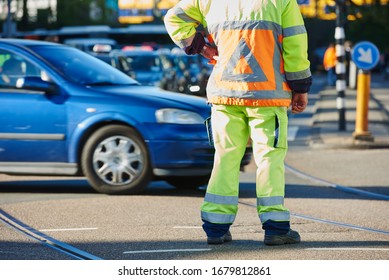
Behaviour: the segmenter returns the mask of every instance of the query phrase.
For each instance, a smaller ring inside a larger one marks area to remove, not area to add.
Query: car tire
[[[202,175],[204,176],[188,177],[181,177],[183,176],[171,177],[165,178],[165,181],[171,185],[179,189],[195,190],[195,189],[208,183],[210,176],[211,175]]]
[[[148,185],[152,178],[152,171],[147,148],[144,142],[135,129],[121,125],[108,125],[94,132],[86,142],[83,149],[81,159],[82,170],[92,187],[99,193],[112,194],[136,194],[142,192]]]

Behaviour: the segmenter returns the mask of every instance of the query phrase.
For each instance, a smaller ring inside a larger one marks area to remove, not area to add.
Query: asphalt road
[[[286,205],[292,213],[291,226],[302,235],[302,244],[271,247],[263,245],[263,233],[255,208],[255,169],[251,164],[241,176],[241,190],[238,216],[231,230],[234,241],[221,246],[207,245],[201,224],[199,208],[202,202],[204,190],[192,191],[178,190],[163,182],[153,182],[144,194],[133,196],[111,196],[95,193],[83,178],[25,177],[0,175],[0,209],[9,215],[41,233],[99,258],[107,260],[301,260],[389,260],[389,247],[388,202],[372,199],[326,186],[309,178],[287,171]],[[0,260],[67,260],[73,257],[49,248],[0,222]],[[319,165],[297,165],[301,170],[330,181],[337,179],[336,169],[328,171],[329,167],[324,168],[323,161]],[[294,157],[313,157],[313,152],[292,149],[288,157],[289,161],[293,161]],[[329,162],[335,160],[330,153],[325,153]],[[345,175],[341,184],[351,183]],[[376,175],[376,180],[388,180],[381,177]]]

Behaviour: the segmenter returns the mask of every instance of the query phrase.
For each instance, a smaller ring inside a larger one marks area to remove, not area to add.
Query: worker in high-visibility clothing
[[[208,244],[221,244],[232,240],[230,229],[237,215],[239,186],[240,166],[249,138],[251,138],[254,159],[257,166],[256,181],[257,211],[265,233],[264,241],[265,245],[281,245],[301,242],[299,233],[290,228],[290,212],[284,205],[285,182],[284,161],[287,150],[287,127],[288,123],[287,110],[290,105],[292,113],[300,113],[305,110],[312,81],[309,62],[307,58],[307,34],[299,8],[295,0],[182,0],[169,10],[164,20],[168,32],[174,43],[183,49],[188,55],[201,54],[215,64],[207,85],[207,99],[212,107],[211,123],[215,152],[213,169],[201,210],[201,217]]]
[[[330,43],[324,54],[323,59],[323,66],[324,68],[327,72],[327,85],[330,86],[335,86],[337,77],[336,74],[336,69],[337,59],[335,45],[334,43]]]

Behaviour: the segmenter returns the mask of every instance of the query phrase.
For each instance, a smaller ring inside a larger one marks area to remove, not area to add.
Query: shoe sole
[[[212,240],[208,239],[207,242],[208,244],[213,245],[218,245],[223,244],[229,242],[233,241],[232,240],[232,236],[231,235],[228,235],[224,236],[220,238],[210,239]]]
[[[263,244],[272,246],[277,245],[296,244],[301,242],[301,240],[300,239],[296,239],[288,238],[288,239],[280,237],[273,237],[273,239],[271,240],[266,240],[266,238]]]

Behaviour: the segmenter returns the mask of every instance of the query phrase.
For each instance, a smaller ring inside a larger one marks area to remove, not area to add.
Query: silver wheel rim
[[[144,157],[139,145],[127,137],[121,136],[112,136],[101,142],[96,148],[93,155],[93,166],[94,170],[101,180],[110,185],[124,185],[132,182],[138,178],[143,170],[144,162]]]

